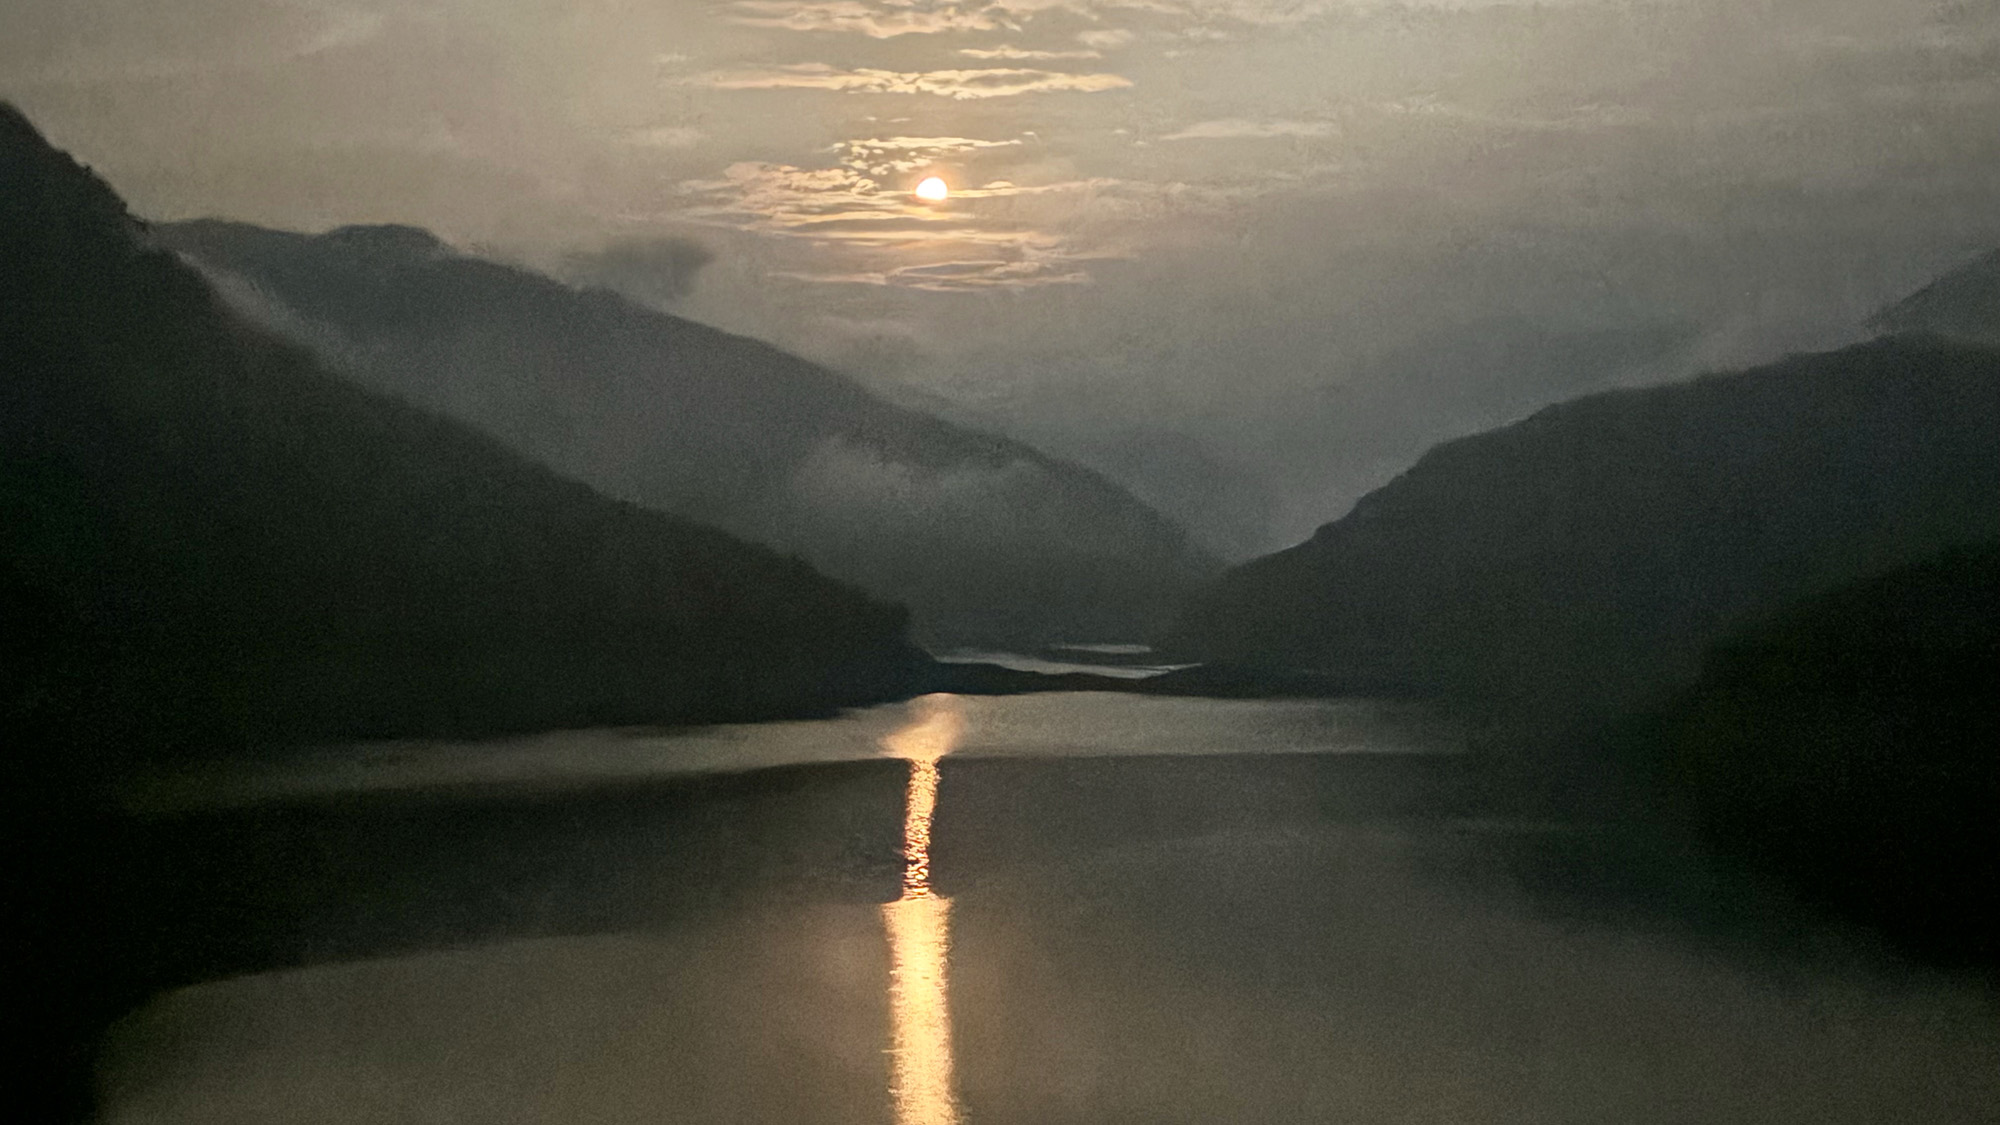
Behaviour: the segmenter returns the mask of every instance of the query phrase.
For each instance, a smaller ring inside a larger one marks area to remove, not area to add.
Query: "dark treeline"
[[[597,723],[759,717],[884,697],[903,687],[923,658],[904,643],[905,612],[815,574],[807,565],[709,529],[607,499],[529,462],[462,426],[348,384],[221,308],[204,279],[166,252],[147,249],[117,197],[8,110],[0,114],[0,372],[0,500],[6,543],[0,587],[8,620],[4,697],[9,727],[62,735],[68,752],[221,749],[299,738],[465,733]]]
[[[1720,847],[1929,956],[2000,964],[2000,935],[1988,913],[2000,896],[2000,640],[2000,544],[1955,548],[1916,565],[1861,580],[1813,598],[1731,636],[1713,650],[1700,679],[1652,714],[1624,725],[1624,745]]]

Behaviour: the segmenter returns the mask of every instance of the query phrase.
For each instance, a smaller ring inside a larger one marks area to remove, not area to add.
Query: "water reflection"
[[[296,955],[296,939],[378,934],[391,955],[213,981],[157,997],[120,1024],[101,1059],[104,1125],[581,1125],[598,1122],[1065,1125],[1117,1122],[1738,1122],[1843,1125],[1891,1121],[1995,1123],[2000,1099],[2000,1010],[1983,980],[1864,970],[1875,954],[1802,922],[1783,933],[1800,955],[1700,927],[1728,906],[1700,873],[1599,831],[1511,836],[1464,797],[1484,776],[1361,703],[1192,700],[1080,694],[928,700],[823,723],[710,732],[738,764],[895,756],[868,769],[743,774],[687,803],[646,787],[510,800],[275,805],[216,830],[214,848],[254,837],[256,893],[287,913],[223,918],[229,937]],[[895,843],[893,776],[905,773],[908,894],[889,904],[868,854]],[[1669,876],[1703,899],[1686,919],[1624,897],[1621,889]],[[635,744],[664,760],[673,743],[649,734]],[[246,837],[231,826],[270,823],[287,834]],[[1521,898],[1530,883],[1581,899]]]
[[[930,899],[934,897],[929,884],[930,829],[937,796],[939,773],[936,761],[913,760],[907,789],[904,840],[905,869],[903,879],[903,900]]]
[[[915,714],[913,720],[882,738],[881,745],[889,756],[935,765],[937,760],[955,749],[966,732],[965,702],[956,695],[939,693],[918,697],[908,705]]]
[[[948,993],[949,901],[935,894],[929,885],[931,825],[939,781],[938,760],[957,745],[966,727],[962,702],[953,695],[929,695],[913,702],[914,720],[881,740],[885,753],[910,761],[904,832],[905,869],[901,899],[881,907],[891,950],[892,1092],[898,1125],[957,1125],[962,1119],[955,1092]]]
[[[891,947],[892,1089],[897,1125],[956,1125],[961,1119],[955,1095],[947,978],[949,934],[949,901],[928,893],[885,904],[882,909]]]

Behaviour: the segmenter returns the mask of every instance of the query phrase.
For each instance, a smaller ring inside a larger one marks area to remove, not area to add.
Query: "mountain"
[[[2000,347],[2000,250],[1994,250],[1944,275],[1917,292],[1877,314],[1870,325],[1885,332],[1924,333],[1964,342]]]
[[[2000,758],[2000,570],[2000,544],[1959,547],[1905,568],[1856,581],[1794,605],[1733,635],[1710,652],[1699,680],[1633,729],[1644,760],[1689,810],[1712,843],[1927,956],[2000,963],[2000,940],[1987,914],[2000,892]]]
[[[314,236],[213,220],[162,226],[155,235],[214,275],[233,299],[358,382],[477,426],[522,453],[622,499],[693,518],[802,556],[828,573],[911,606],[917,635],[932,643],[1024,644],[1066,640],[1124,640],[1162,628],[1184,591],[1219,568],[1174,525],[1097,474],[1006,439],[968,430],[878,399],[850,379],[758,342],[649,309],[608,291],[570,286],[525,270],[461,254],[426,232],[404,227],[349,227]]]
[[[928,662],[905,642],[906,612],[813,572],[806,564],[711,529],[613,500],[551,472],[463,425],[355,386],[228,310],[197,271],[155,247],[107,185],[47,144],[21,114],[0,103],[0,609],[7,621],[0,678],[0,721],[17,755],[38,741],[77,752],[219,750],[280,740],[473,732],[597,723],[759,717],[887,697]]]
[[[1826,354],[1796,356],[1766,367],[1673,385],[1597,394],[1554,406],[1510,426],[1440,445],[1303,544],[1230,570],[1189,607],[1173,644],[1184,656],[1314,670],[1438,694],[1495,715],[1578,718],[1610,711],[1693,676],[1704,645],[1750,616],[1855,577],[1916,560],[1952,543],[2000,536],[2000,353],[1924,338],[1889,338]]]

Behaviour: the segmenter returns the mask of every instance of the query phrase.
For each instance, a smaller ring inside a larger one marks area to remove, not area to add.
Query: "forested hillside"
[[[76,755],[228,750],[273,741],[774,715],[881,697],[900,688],[923,659],[904,642],[905,612],[721,532],[612,500],[533,463],[460,424],[353,386],[224,308],[196,271],[145,240],[110,188],[45,143],[18,112],[0,107],[0,587],[6,613],[3,707],[14,753],[31,756],[39,743]]]

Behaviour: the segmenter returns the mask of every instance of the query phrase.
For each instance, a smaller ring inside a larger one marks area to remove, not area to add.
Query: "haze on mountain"
[[[1895,337],[1690,382],[1592,395],[1547,408],[1516,424],[1442,444],[1303,544],[1234,568],[1197,598],[1180,625],[1177,646],[1183,656],[1312,670],[1362,683],[1391,683],[1496,717],[1581,725],[1603,720],[1693,679],[1705,647],[1727,631],[1834,585],[1921,559],[1949,546],[2000,538],[2000,352],[1925,336]]]
[[[577,288],[530,271],[460,253],[420,229],[389,226],[341,228],[316,237],[215,220],[159,225],[154,236],[209,270],[238,308],[303,344],[356,382],[479,426],[521,453],[622,499],[693,518],[802,556],[814,566],[912,609],[917,636],[936,645],[1137,639],[1163,628],[1188,583],[1212,574],[1216,565],[1173,524],[1099,475],[1004,438],[971,431],[883,401],[850,379],[770,347],[646,307],[606,288]],[[594,276],[623,281],[665,261],[669,282],[700,267],[697,253],[677,243],[640,261],[602,254],[588,264]]]
[[[1868,314],[2000,240],[1999,6],[1871,0],[1478,0],[1033,1],[978,6],[875,0],[442,3],[330,0],[15,0],[0,7],[0,86],[155,220],[228,217],[291,231],[398,222],[566,278],[580,259],[694,239],[713,256],[691,287],[627,286],[688,319],[754,338],[858,379],[879,395],[1104,471],[1234,560],[1297,543],[1440,441],[1494,427],[1580,393],[1731,369],[1856,342]],[[949,180],[952,198],[933,204],[910,194],[930,174]]]
[[[815,573],[805,564],[705,526],[608,498],[534,463],[464,425],[351,384],[226,308],[199,273],[150,242],[109,186],[45,143],[20,113],[0,102],[0,609],[5,619],[0,721],[27,752],[19,767],[100,787],[119,758],[234,752],[305,740],[475,733],[596,724],[772,717],[894,697],[930,662],[906,642],[907,611]]]

